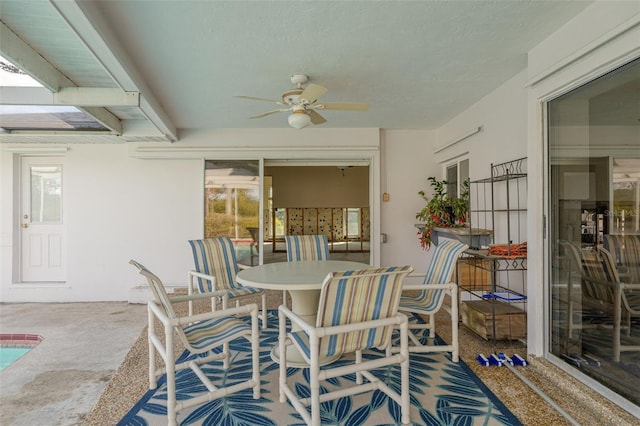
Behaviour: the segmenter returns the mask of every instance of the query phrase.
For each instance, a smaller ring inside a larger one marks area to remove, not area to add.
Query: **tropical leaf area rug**
[[[411,421],[416,425],[522,425],[517,419],[462,361],[452,363],[450,353],[410,354]],[[269,311],[268,330],[261,330],[260,354],[261,370],[261,399],[253,399],[251,389],[178,412],[178,422],[182,425],[303,425],[302,419],[288,403],[280,403],[278,389],[278,364],[271,359],[271,351],[278,343],[277,310]],[[400,407],[382,392],[375,391],[322,403],[321,408],[322,425],[400,425]],[[223,386],[246,380],[251,377],[250,344],[246,339],[238,339],[231,343],[231,368],[224,371],[221,361],[204,365],[203,370],[216,385]],[[148,391],[117,425],[167,425],[165,377],[159,381],[157,389]],[[191,369],[179,371],[176,378],[179,401],[207,391]],[[288,379],[300,393],[309,394],[308,368],[288,368]],[[373,373],[393,389],[400,390],[399,366],[380,368]],[[342,384],[355,381],[355,374],[320,384],[326,389],[334,389]],[[349,361],[347,357],[332,363],[332,367]],[[363,358],[371,358],[377,355],[373,352],[363,354]],[[193,356],[186,352],[181,357],[180,362]]]

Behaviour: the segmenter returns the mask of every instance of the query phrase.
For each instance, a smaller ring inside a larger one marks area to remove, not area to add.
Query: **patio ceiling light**
[[[293,111],[293,113],[289,115],[288,120],[289,125],[297,129],[301,129],[309,125],[311,121],[310,115],[307,115],[304,109],[298,109]]]

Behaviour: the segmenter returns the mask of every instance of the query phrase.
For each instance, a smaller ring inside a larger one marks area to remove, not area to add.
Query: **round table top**
[[[368,268],[372,266],[362,263],[349,261],[327,260],[315,261],[280,262],[261,265],[242,270],[238,273],[237,278],[238,283],[248,286],[273,290],[319,290],[326,276],[331,272],[351,270]]]

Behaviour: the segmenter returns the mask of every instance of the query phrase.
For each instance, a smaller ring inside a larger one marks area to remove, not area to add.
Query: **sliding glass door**
[[[286,260],[285,235],[323,234],[327,236],[333,258],[370,263],[370,247],[371,231],[369,198],[370,179],[369,166],[361,161],[349,166],[349,160],[336,161],[333,166],[329,160],[317,164],[308,160],[303,162],[276,160],[266,160],[263,174],[263,182],[260,186],[260,160],[211,160],[205,160],[204,187],[204,238],[221,237],[230,237],[234,243],[238,262],[249,266]]]
[[[640,58],[548,103],[549,179],[549,295],[550,329],[549,352],[566,362],[569,369],[587,376],[636,405],[640,404],[640,281]]]
[[[206,160],[205,165],[205,195],[204,205],[205,225],[204,234],[205,238],[220,237],[230,237],[233,241],[239,263],[250,265],[258,264],[259,248],[259,227],[260,203],[259,160]]]

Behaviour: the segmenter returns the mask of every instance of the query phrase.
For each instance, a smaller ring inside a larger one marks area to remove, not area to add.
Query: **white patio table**
[[[266,264],[242,270],[237,274],[237,282],[243,285],[272,290],[288,291],[292,300],[292,311],[311,324],[315,325],[321,285],[326,276],[332,272],[369,268],[371,266],[360,262],[329,260],[314,261],[279,262]],[[294,367],[304,367],[308,365],[295,348],[289,347],[287,351],[287,364]],[[279,363],[277,345],[272,352],[272,358]],[[337,357],[332,359],[327,359],[320,364],[325,365],[335,361]]]

